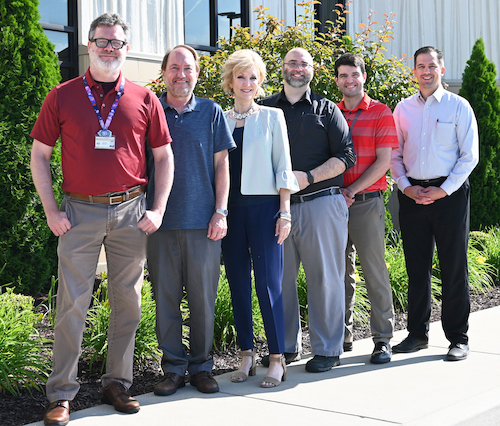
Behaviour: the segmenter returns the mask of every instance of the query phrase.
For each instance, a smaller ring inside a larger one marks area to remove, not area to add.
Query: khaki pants
[[[61,205],[72,225],[71,229],[59,239],[58,251],[59,261],[59,271],[57,301],[57,314],[53,353],[53,370],[47,382],[47,396],[50,402],[58,400],[73,400],[80,387],[76,379],[78,362],[87,311],[90,304],[98,259],[102,243],[105,247],[108,271],[108,295],[111,308],[108,336],[108,352],[106,371],[102,378],[103,387],[113,381],[121,382],[128,388],[132,383],[133,355],[136,329],[140,320],[141,310],[141,293],[145,255],[146,235],[136,226],[145,211],[145,200],[143,194],[131,200],[117,205],[96,204],[65,197]]]
[[[349,235],[346,252],[346,272],[345,276],[346,298],[346,319],[345,342],[353,342],[353,314],[356,284],[355,275],[355,260],[357,251],[364,277],[371,308],[370,323],[373,341],[389,343],[393,335],[394,321],[394,311],[390,281],[384,255],[385,251],[385,211],[383,197],[382,196],[362,201],[355,201],[349,209]]]

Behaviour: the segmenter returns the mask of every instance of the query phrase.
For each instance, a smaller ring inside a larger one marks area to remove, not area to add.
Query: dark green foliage
[[[339,18],[335,23],[327,22],[330,29],[327,34],[315,33],[312,26],[316,21],[311,1],[304,1],[304,16],[297,16],[296,26],[286,26],[276,18],[265,13],[267,9],[260,6],[254,9],[259,23],[259,31],[252,33],[249,28],[236,27],[232,38],[228,40],[221,38],[219,42],[220,50],[212,56],[204,55],[200,58],[200,73],[195,90],[197,96],[213,99],[225,109],[229,109],[234,101],[221,89],[221,70],[228,56],[235,51],[241,49],[250,49],[256,51],[264,60],[267,70],[267,78],[263,86],[266,97],[282,90],[282,77],[281,73],[282,59],[289,50],[295,47],[302,47],[310,52],[314,60],[314,77],[311,83],[312,90],[336,102],[343,98],[334,81],[334,62],[343,53],[350,52],[362,55],[366,64],[367,78],[365,89],[369,96],[384,103],[393,109],[400,100],[416,92],[416,88],[410,68],[404,64],[409,58],[405,57],[398,59],[394,57],[386,58],[383,53],[387,50],[385,44],[391,41],[395,15],[385,15],[381,24],[372,20],[372,12],[369,16],[369,25],[360,24],[362,31],[352,36],[345,35],[342,25],[345,21],[345,11],[341,8],[337,11]],[[158,94],[166,89],[161,77],[147,86]]]
[[[470,176],[471,190],[471,230],[479,230],[500,224],[500,209],[498,208],[500,199],[500,102],[500,92],[496,85],[496,66],[486,58],[484,51],[484,43],[482,39],[478,39],[473,47],[471,56],[464,71],[462,87],[459,94],[469,101],[475,113],[479,130],[480,152],[480,162]]]
[[[29,165],[32,140],[29,135],[36,119],[47,92],[60,81],[59,68],[53,49],[39,24],[38,0],[0,0],[0,166],[2,170],[0,177],[0,191],[2,195],[0,203],[0,285],[9,283],[19,292],[34,294],[50,286],[50,276],[55,273],[56,259],[56,239],[51,233],[45,221],[45,215],[32,181]],[[55,187],[60,187],[60,172],[54,176]],[[53,169],[60,170],[60,166]]]

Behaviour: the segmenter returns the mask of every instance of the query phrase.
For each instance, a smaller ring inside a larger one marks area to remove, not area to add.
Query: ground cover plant
[[[16,294],[10,288],[3,291],[0,295],[0,392],[19,393],[21,389],[25,388],[29,390],[40,389],[46,380],[50,366],[50,359],[47,354],[45,346],[46,340],[40,337],[36,328],[37,316],[34,311],[34,302],[32,297]]]

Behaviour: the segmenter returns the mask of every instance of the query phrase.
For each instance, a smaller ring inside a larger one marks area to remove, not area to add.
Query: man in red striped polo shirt
[[[397,133],[391,111],[387,106],[370,98],[364,91],[364,85],[367,76],[363,59],[357,55],[346,53],[338,58],[335,64],[335,80],[344,97],[338,105],[347,120],[351,133],[357,157],[356,165],[344,173],[344,181],[342,192],[349,208],[348,241],[346,251],[346,271],[345,275],[346,297],[346,324],[344,344],[344,351],[352,350],[353,332],[353,312],[356,285],[355,274],[355,260],[357,251],[363,272],[369,299],[371,304],[371,317],[370,321],[372,336],[375,345],[370,361],[375,364],[388,363],[391,359],[391,350],[389,342],[393,335],[394,323],[394,311],[389,277],[384,257],[385,245],[384,202],[382,191],[387,188],[386,173],[390,166],[392,150],[398,147]]]

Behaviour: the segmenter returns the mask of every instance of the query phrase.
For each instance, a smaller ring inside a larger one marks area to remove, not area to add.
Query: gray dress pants
[[[162,367],[164,373],[171,372],[184,376],[186,371],[192,375],[200,371],[211,371],[213,366],[213,358],[209,356],[213,343],[214,325],[214,313],[220,268],[221,241],[214,241],[207,238],[207,229],[197,229],[195,230],[160,230],[149,236],[147,245],[148,269],[153,286],[156,304],[156,332],[160,348],[163,352]],[[183,344],[182,337],[183,320],[181,315],[180,304],[185,290],[189,306],[189,356]]]
[[[345,295],[344,277],[345,273],[345,253],[348,230],[348,209],[342,194],[321,197],[303,203],[291,204],[292,226],[291,233],[285,241],[285,255],[283,289],[283,296],[285,319],[285,352],[301,352],[302,342],[299,306],[296,281],[301,261],[307,278],[307,290],[309,329],[313,355],[337,356],[342,354],[344,337]]]

